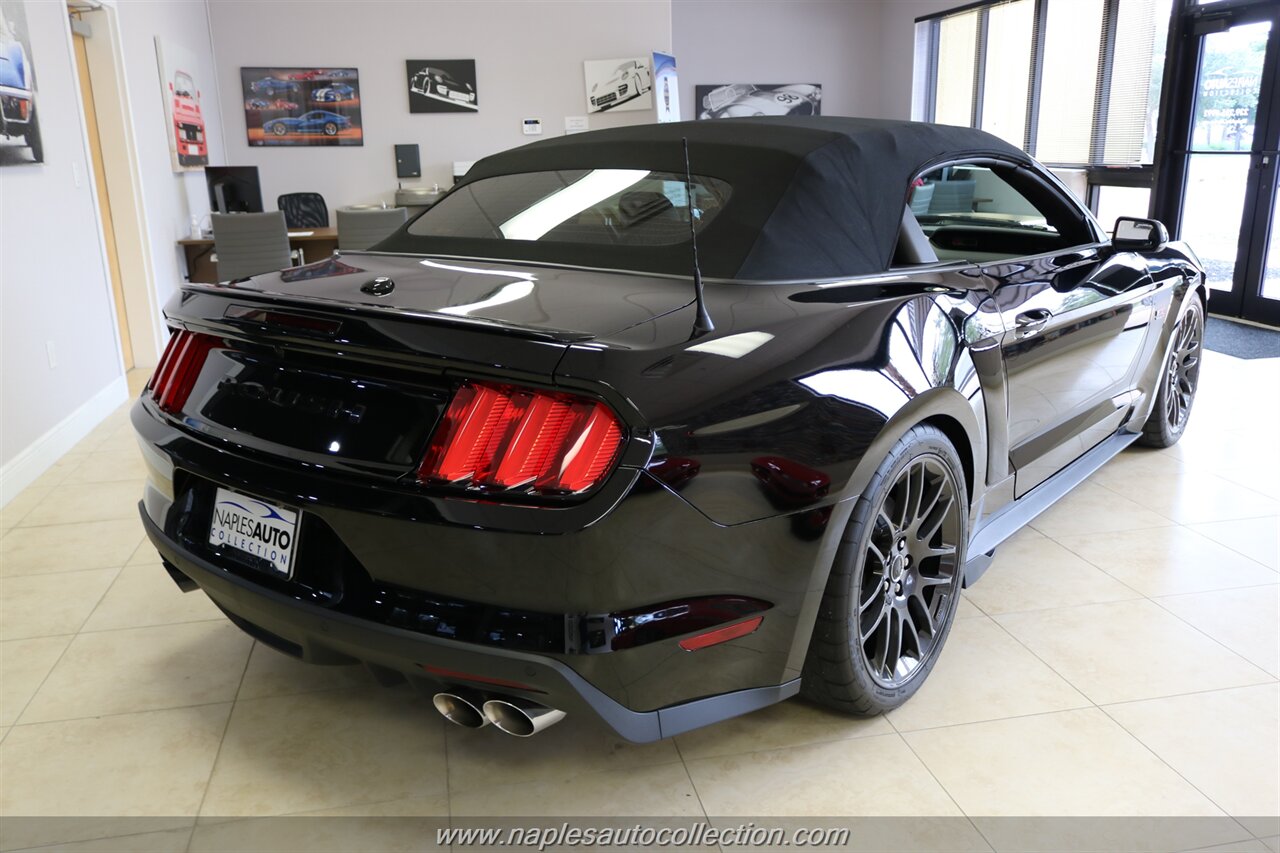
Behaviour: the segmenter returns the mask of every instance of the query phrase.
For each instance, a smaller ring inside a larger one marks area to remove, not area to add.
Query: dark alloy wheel
[[[1199,299],[1192,295],[1172,333],[1170,352],[1165,364],[1156,400],[1151,413],[1143,428],[1140,444],[1155,447],[1167,447],[1177,442],[1186,428],[1197,389],[1203,352],[1204,328],[1204,312]]]
[[[855,506],[826,589],[804,669],[803,691],[808,697],[846,712],[868,715],[892,709],[906,701],[921,685],[936,661],[948,635],[958,604],[967,535],[967,502],[961,462],[945,436],[933,426],[918,426],[907,433],[894,447]]]
[[[953,590],[959,569],[957,565],[959,522],[955,480],[940,457],[922,454],[901,471],[877,515],[865,553],[858,599],[859,646],[873,678],[884,687],[897,688],[907,683],[941,646],[939,627],[947,622],[955,598]]]
[[[337,125],[333,122],[329,122],[324,125],[323,129],[325,136],[335,136],[338,131]]]
[[[288,131],[287,126],[282,123],[278,123],[272,126],[272,132],[278,136],[284,136]]]

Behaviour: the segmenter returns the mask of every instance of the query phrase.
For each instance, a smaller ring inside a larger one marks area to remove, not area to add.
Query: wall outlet
[[[54,340],[48,340],[46,343],[46,348],[48,361],[50,369],[56,369],[58,366],[55,344]]]

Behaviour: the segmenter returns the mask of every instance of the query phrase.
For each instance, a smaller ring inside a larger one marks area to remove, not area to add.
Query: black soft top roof
[[[977,129],[913,122],[837,117],[772,118],[764,117],[629,126],[549,139],[483,158],[472,167],[459,187],[495,176],[538,171],[601,168],[646,169],[684,174],[682,139],[687,138],[692,173],[726,180],[733,189],[727,206],[698,234],[698,247],[704,276],[753,280],[829,278],[881,272],[889,266],[911,180],[925,164],[949,155],[990,155],[1028,160],[1018,148]],[[678,274],[691,272],[689,246],[644,247],[425,236],[410,233],[411,223],[374,248],[383,251],[470,256]]]

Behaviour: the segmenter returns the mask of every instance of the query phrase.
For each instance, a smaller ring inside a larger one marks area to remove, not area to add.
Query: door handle
[[[1033,309],[1018,314],[1015,319],[1016,330],[1024,334],[1028,334],[1038,330],[1053,316],[1051,311],[1044,309]]]

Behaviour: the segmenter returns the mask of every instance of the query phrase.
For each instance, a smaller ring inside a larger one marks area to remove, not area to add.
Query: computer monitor
[[[229,166],[207,166],[205,172],[211,210],[220,213],[249,212],[256,213],[264,211],[257,167]]]

